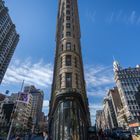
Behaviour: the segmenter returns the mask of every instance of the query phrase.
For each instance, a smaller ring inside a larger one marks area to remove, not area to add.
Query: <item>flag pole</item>
[[[16,106],[14,110],[13,111],[14,115],[16,113],[18,105],[18,101],[20,96],[20,92],[22,92],[24,84],[24,79],[23,82],[22,82],[20,91],[18,92],[18,96],[16,102]],[[7,137],[7,140],[10,140],[10,137],[12,129],[14,122],[14,117],[12,115],[12,119],[9,130]]]

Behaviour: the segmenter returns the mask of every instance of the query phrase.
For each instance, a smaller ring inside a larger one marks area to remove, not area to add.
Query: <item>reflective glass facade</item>
[[[52,139],[55,140],[86,140],[86,138],[87,132],[84,130],[87,130],[86,127],[84,119],[82,116],[84,116],[81,109],[80,110],[80,105],[76,102],[68,100],[64,102],[60,102],[55,112],[54,118],[53,118],[52,122],[53,124],[51,130],[52,128]]]

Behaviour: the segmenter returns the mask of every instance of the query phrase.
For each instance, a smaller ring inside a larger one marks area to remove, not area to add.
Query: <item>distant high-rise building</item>
[[[118,91],[117,87],[113,87],[115,88],[109,90],[108,93],[108,98],[110,101],[110,106],[109,104],[111,118],[113,118],[111,120],[112,128],[114,128],[118,127],[119,124],[118,123],[120,119],[121,115],[120,110],[122,108],[122,104],[119,92]]]
[[[9,127],[10,126],[11,118],[15,104],[13,103],[2,101],[0,101],[0,127]]]
[[[115,89],[111,89],[109,90],[107,95],[104,100],[104,105],[103,103],[104,108],[103,108],[105,116],[106,122],[106,127],[109,129],[117,128],[118,127],[117,118],[117,108],[121,99],[118,98],[120,97],[117,89],[118,88],[113,88]]]
[[[0,101],[3,101],[4,100],[6,96],[4,94],[0,93]]]
[[[0,83],[1,83],[8,66],[12,57],[16,47],[19,40],[19,36],[16,32],[15,25],[13,24],[11,19],[8,13],[8,8],[4,6],[4,2],[1,0],[0,1]]]
[[[104,130],[108,128],[106,124],[105,116],[104,111],[105,110],[97,110],[96,113],[96,128],[98,132],[101,128],[102,129]]]
[[[33,96],[30,94],[23,92],[21,93],[16,93],[10,94],[12,95],[7,98],[9,98],[9,102],[12,103],[12,102],[14,103],[16,107],[14,108],[17,108],[13,110],[14,115],[15,115],[14,119],[14,123],[15,127],[26,129],[28,128],[28,121],[31,116],[31,112],[32,106]],[[24,95],[27,95],[27,100],[25,100]]]
[[[118,127],[118,126],[122,127],[118,124],[120,124],[120,120],[121,122],[123,118],[122,107],[123,109],[122,104],[119,92],[118,91],[117,87],[115,87],[113,88],[108,90],[107,95],[104,99],[103,102],[103,110],[98,110],[96,113],[96,126],[98,130],[102,128],[103,130],[107,129],[111,129],[110,130]]]
[[[138,88],[138,91],[135,95],[137,102],[140,108],[140,85]]]
[[[135,95],[138,91],[138,87],[140,84],[140,66],[134,67],[136,68],[128,68],[124,69],[121,67],[120,67],[119,63],[115,61],[114,64],[115,80],[120,96],[122,103],[122,107],[123,105],[121,116],[123,116],[123,119],[120,120],[120,123],[122,127],[128,127],[129,122],[136,120],[140,120],[140,108],[137,102]]]
[[[36,89],[35,86],[27,86],[24,88],[24,92],[27,92],[31,94],[33,99],[32,100],[31,116],[33,121],[34,126],[40,125],[39,124],[42,118],[42,111],[43,103],[44,95],[43,91],[39,90],[41,89]]]
[[[111,113],[112,109],[112,103],[110,99],[108,98],[110,97],[105,97],[103,104],[103,108],[105,119],[105,129],[112,129],[114,126],[112,115],[112,111]]]
[[[39,127],[41,131],[47,131],[48,129],[48,122],[47,115],[46,117],[43,111],[41,115],[40,113],[41,119],[39,123]]]
[[[86,140],[88,136],[88,128],[90,124],[90,115],[88,105],[88,100],[86,92],[84,75],[81,48],[80,37],[81,39],[80,28],[77,0],[59,0],[59,6],[58,13],[57,22],[56,45],[57,43],[56,51],[54,71],[52,89],[50,104],[49,117],[49,130],[50,130],[49,134],[52,140],[57,139],[62,140],[60,139],[71,140],[82,140],[82,139]]]

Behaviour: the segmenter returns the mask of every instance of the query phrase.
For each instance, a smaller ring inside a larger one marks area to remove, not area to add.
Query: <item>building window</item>
[[[75,67],[77,67],[77,58],[75,57],[74,59],[75,63]]]
[[[62,43],[61,50],[62,52],[64,48]]]
[[[71,36],[71,32],[66,32],[66,36]]]
[[[62,20],[63,22],[64,24],[64,16]]]
[[[70,0],[65,1],[68,3],[70,3]]]
[[[66,28],[70,28],[71,26],[71,24],[70,23],[66,23]]]
[[[62,34],[62,39],[64,36],[64,34]]]
[[[68,88],[72,87],[72,73],[66,73],[66,88]]]
[[[62,31],[64,31],[64,25],[62,25]]]
[[[76,47],[74,43],[74,51],[76,51]]]
[[[59,76],[60,80],[60,89],[62,85],[62,74]]]
[[[71,66],[71,55],[66,55],[66,66]]]
[[[66,14],[69,15],[70,15],[70,10],[66,10]]]
[[[72,11],[72,16],[74,16],[74,15]]]
[[[76,74],[76,86],[78,89],[78,74]]]
[[[66,8],[70,8],[70,5],[68,4],[67,3]]]
[[[70,20],[70,16],[66,16],[66,20]]]
[[[60,65],[61,69],[62,67],[62,62],[63,60],[61,56]]]
[[[75,27],[73,24],[73,31],[75,30],[74,26]]]
[[[67,43],[66,44],[66,50],[71,50],[71,43],[69,42]]]

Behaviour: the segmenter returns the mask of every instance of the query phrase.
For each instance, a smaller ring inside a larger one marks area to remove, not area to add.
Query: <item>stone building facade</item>
[[[59,139],[59,140],[63,139],[76,140],[87,139],[88,135],[88,127],[90,124],[90,115],[88,105],[88,100],[86,92],[84,75],[81,48],[80,38],[81,38],[79,18],[77,0],[59,0],[59,4],[57,22],[56,45],[57,45],[56,49],[55,62],[53,80],[51,98],[50,102],[49,119],[49,123],[50,137],[53,139]]]

